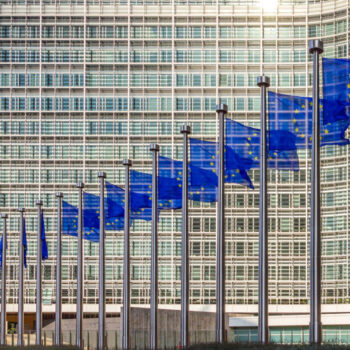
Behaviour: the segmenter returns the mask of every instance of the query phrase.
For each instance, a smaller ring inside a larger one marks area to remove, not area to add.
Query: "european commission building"
[[[181,124],[188,122],[192,127],[191,137],[216,141],[218,126],[215,106],[218,101],[228,104],[229,118],[259,128],[260,92],[255,79],[263,73],[271,78],[270,90],[288,94],[312,96],[312,61],[307,49],[310,38],[321,38],[324,43],[323,57],[349,57],[350,5],[346,0],[330,1],[282,0],[272,8],[270,2],[235,0],[0,0],[0,211],[9,214],[7,301],[8,321],[15,323],[18,297],[19,207],[25,207],[28,242],[28,267],[25,272],[25,313],[35,314],[36,200],[39,195],[43,201],[50,259],[43,263],[43,311],[45,319],[53,318],[55,308],[56,222],[56,191],[63,191],[65,200],[77,206],[78,198],[77,182],[84,182],[86,192],[98,194],[98,171],[106,171],[108,181],[123,187],[125,174],[121,159],[130,158],[133,162],[133,169],[151,172],[150,143],[159,142],[161,155],[182,160]],[[271,336],[282,342],[308,341],[309,311],[309,281],[310,151],[299,150],[300,172],[268,170],[269,234],[269,304]],[[322,322],[324,339],[350,343],[350,230],[348,216],[350,205],[350,156],[348,147],[328,146],[322,148]],[[258,282],[259,171],[249,171],[255,186],[254,190],[235,184],[225,184],[226,266],[226,309],[230,337],[236,340],[256,339]],[[190,201],[190,302],[192,311],[215,312],[216,204]],[[180,289],[181,211],[162,211],[159,221],[159,308],[179,309]],[[151,222],[135,220],[131,228],[131,303],[133,307],[149,306]],[[106,239],[106,291],[107,315],[119,315],[122,303],[122,287],[123,231],[108,231]],[[63,236],[63,317],[75,317],[77,241],[74,237]],[[98,317],[98,244],[84,241],[85,317]]]

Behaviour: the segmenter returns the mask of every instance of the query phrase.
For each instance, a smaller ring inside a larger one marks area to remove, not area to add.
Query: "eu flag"
[[[219,168],[219,152],[218,143],[214,142],[200,140],[191,138],[190,140],[191,160],[190,164],[191,176],[191,185],[204,186],[211,186],[209,185],[218,186],[218,178],[217,176]],[[252,161],[241,159],[236,152],[232,149],[225,147],[225,182],[232,183],[238,183],[253,189],[254,187],[246,170],[250,168]],[[208,175],[202,174],[204,181],[204,185],[200,176],[194,176],[193,171],[198,169],[192,169],[192,165],[207,171]]]
[[[350,59],[323,58],[323,88],[324,110],[324,123],[326,124],[350,118]]]
[[[270,139],[274,138],[272,132],[288,131],[296,136],[296,144],[297,148],[311,148],[312,144],[312,98],[281,94],[269,91],[268,107],[269,111],[269,125]],[[332,145],[345,145],[349,143],[349,140],[345,138],[345,132],[350,123],[350,119],[343,119],[330,123],[324,124],[323,119],[325,115],[323,108],[324,100],[320,100],[320,107],[321,111],[320,115],[321,121],[320,126],[321,142],[321,146]]]
[[[106,181],[107,197],[108,204],[107,217],[111,220],[118,220],[116,225],[120,227],[120,229],[124,229],[124,218],[125,196],[125,190],[120,187]],[[133,220],[139,220],[152,221],[151,208],[144,208],[140,207],[145,201],[148,202],[148,195],[141,194],[130,191],[130,225]]]
[[[63,207],[62,230],[63,234],[65,234],[77,237],[78,235],[78,208],[63,200]],[[99,227],[90,227],[85,224],[90,221],[89,216],[88,218],[89,212],[83,211],[84,221],[84,234],[83,238],[95,242],[99,242]],[[84,218],[86,214],[87,218]],[[90,210],[92,209],[87,209]]]
[[[211,176],[211,172],[194,166],[189,165],[189,170],[188,197],[190,200],[206,202],[213,202],[217,201],[217,186],[206,186],[206,187],[202,184],[201,186],[197,185],[192,185],[192,182],[200,177],[204,179],[207,175]],[[177,196],[182,196],[182,184],[183,178],[182,174],[183,168],[183,162],[160,156],[159,159],[159,174],[163,177],[172,179],[177,181],[178,185],[176,189],[177,193]],[[190,180],[193,178],[193,181]]]
[[[3,254],[2,256],[3,246],[3,237],[4,239],[3,234],[0,241],[0,268],[2,268]]]
[[[132,221],[137,220],[152,221],[152,208],[140,208],[137,210],[131,210],[130,213],[130,223],[131,225]],[[159,208],[158,210],[158,219],[159,217]]]
[[[152,208],[152,174],[144,173],[132,170],[130,172],[130,188],[131,192],[133,192],[144,195],[142,197],[138,197],[138,201],[137,204],[139,208]],[[162,210],[169,209],[176,209],[181,208],[182,203],[180,198],[172,198],[175,192],[174,187],[178,186],[178,183],[173,179],[170,180],[166,178],[158,176],[158,209]]]
[[[247,126],[233,120],[227,119],[225,121],[226,129],[225,127],[226,146],[234,151],[240,158],[245,169],[254,168],[259,168],[260,164],[260,131],[259,129]],[[280,134],[276,132],[267,139],[268,156],[267,162],[269,168],[299,171],[299,162],[295,142],[295,136],[289,132]],[[283,141],[283,135],[285,135],[287,141]]]
[[[100,197],[86,192],[84,192],[83,216],[84,220],[84,236],[87,236],[86,240],[87,239],[95,242],[99,242],[99,237],[100,215]]]
[[[42,260],[47,260],[48,258],[48,249],[46,240],[45,227],[43,212],[42,210],[41,213],[41,240],[42,256]]]
[[[24,267],[27,268],[27,240],[26,231],[25,218],[23,218],[23,233],[22,242],[24,250]]]
[[[78,234],[78,208],[63,200],[62,205],[62,211],[63,215],[62,220],[62,230],[63,234],[65,234],[73,236],[77,236]]]
[[[105,220],[106,230],[122,230],[124,227],[124,206],[123,199],[119,197],[117,193],[115,195],[114,185],[106,181],[107,196],[106,201],[107,204],[105,208]]]

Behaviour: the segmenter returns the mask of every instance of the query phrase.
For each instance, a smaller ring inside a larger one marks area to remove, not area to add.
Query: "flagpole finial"
[[[6,219],[8,218],[8,214],[6,213],[2,213],[1,216],[1,218]]]
[[[324,52],[323,51],[323,41],[319,39],[309,40],[309,53],[311,53],[311,54],[316,51],[318,51],[320,53]]]
[[[270,85],[270,78],[268,76],[262,75],[258,77],[257,78],[257,84],[259,87],[264,86],[269,87]]]
[[[106,173],[104,172],[98,172],[98,177],[101,178],[106,178]]]
[[[39,198],[36,202],[37,207],[38,206],[42,206],[43,204],[43,203]]]
[[[25,208],[19,207],[21,208],[16,209],[19,210],[17,211],[22,213],[25,212]]]
[[[61,192],[56,192],[56,197],[61,198],[59,197],[63,197],[63,193]]]
[[[219,104],[217,105],[216,106],[216,113],[222,112],[222,113],[226,114],[228,111],[228,106],[225,104]]]
[[[79,188],[84,188],[84,183],[82,182],[80,182],[76,184],[76,187]]]
[[[188,125],[185,124],[181,126],[180,131],[183,134],[190,134],[191,132],[191,127],[192,126]]]
[[[159,150],[160,149],[158,144],[151,144],[150,147],[150,151],[153,151],[158,152]]]
[[[122,164],[125,166],[132,166],[132,161],[129,159],[123,159]]]

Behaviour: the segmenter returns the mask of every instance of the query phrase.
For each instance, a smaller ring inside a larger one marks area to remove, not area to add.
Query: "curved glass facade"
[[[323,38],[325,57],[348,57],[349,29],[349,7],[347,1],[281,1],[275,11],[267,11],[256,1],[230,0],[70,0],[1,0],[0,9],[0,211],[9,212],[8,273],[8,304],[17,304],[18,262],[18,207],[27,207],[28,265],[26,272],[25,304],[35,303],[36,215],[35,201],[39,194],[44,202],[50,259],[43,266],[44,304],[55,304],[55,253],[56,231],[55,191],[63,191],[65,199],[77,205],[78,193],[74,183],[84,181],[88,192],[98,193],[97,171],[106,171],[108,181],[123,186],[124,170],[120,160],[130,157],[136,170],[151,171],[150,143],[159,142],[161,149],[160,154],[178,159],[182,157],[182,139],[178,129],[185,122],[191,122],[194,137],[215,140],[218,126],[215,113],[215,104],[220,101],[229,105],[229,117],[251,126],[259,127],[259,92],[255,78],[263,73],[271,78],[271,89],[283,93],[311,96],[312,62],[307,50],[309,38]],[[301,170],[297,172],[269,170],[269,244],[270,304],[304,305],[308,303],[310,155],[307,151],[299,151]],[[345,304],[350,302],[349,179],[349,147],[326,146],[322,151],[322,298],[323,304]],[[226,301],[232,305],[258,304],[258,240],[259,172],[253,169],[250,174],[256,186],[254,191],[230,183],[226,185]],[[216,209],[213,204],[190,202],[190,283],[191,303],[199,305],[215,304]],[[159,225],[159,297],[162,304],[180,304],[180,282],[181,212],[162,212]],[[131,303],[135,305],[149,303],[150,222],[135,221],[131,231]],[[107,304],[121,305],[122,299],[122,231],[107,232],[106,256]],[[63,303],[75,304],[77,241],[71,237],[63,237]],[[97,244],[85,242],[85,304],[98,305]]]

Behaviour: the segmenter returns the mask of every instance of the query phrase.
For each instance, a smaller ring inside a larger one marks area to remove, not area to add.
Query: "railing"
[[[166,331],[160,331],[158,336],[159,338],[159,349],[172,349],[177,348],[180,337],[179,331],[168,330]],[[133,349],[147,349],[149,346],[149,329],[144,330],[130,331],[131,344]],[[116,350],[121,349],[121,335],[120,331],[106,331],[106,350]],[[209,343],[215,341],[215,331],[197,331],[189,333],[193,343]],[[83,331],[83,342],[85,350],[98,350],[98,342],[97,331]],[[66,331],[62,332],[63,345],[75,345],[75,330],[71,331]],[[42,338],[42,344],[45,346],[50,346],[54,345],[54,331],[43,331]],[[25,333],[23,338],[25,346],[30,345],[35,345],[35,332]],[[17,334],[8,334],[6,339],[7,345],[16,346],[17,344]]]
[[[274,343],[293,344],[301,344],[309,342],[309,332],[308,327],[274,327],[270,329],[270,341]],[[323,328],[323,342],[337,344],[350,344],[350,327],[346,326],[327,326]],[[257,329],[253,327],[249,328],[241,328],[229,330],[227,336],[227,341],[243,343],[257,342]],[[160,330],[158,336],[160,349],[173,349],[178,348],[180,337],[179,331],[171,329],[169,330]],[[149,329],[139,329],[130,331],[131,347],[134,349],[140,350],[149,348]],[[210,343],[215,341],[215,331],[198,330],[196,331],[190,331],[190,344]],[[121,335],[120,331],[106,331],[106,350],[117,350],[121,349]],[[83,331],[83,342],[85,350],[98,350],[98,343],[97,330]],[[63,345],[75,345],[75,330],[62,332]],[[54,331],[43,331],[42,338],[42,345],[47,346],[54,345]],[[35,332],[24,333],[24,345],[35,345]],[[13,346],[17,346],[17,334],[7,334],[7,345]]]

